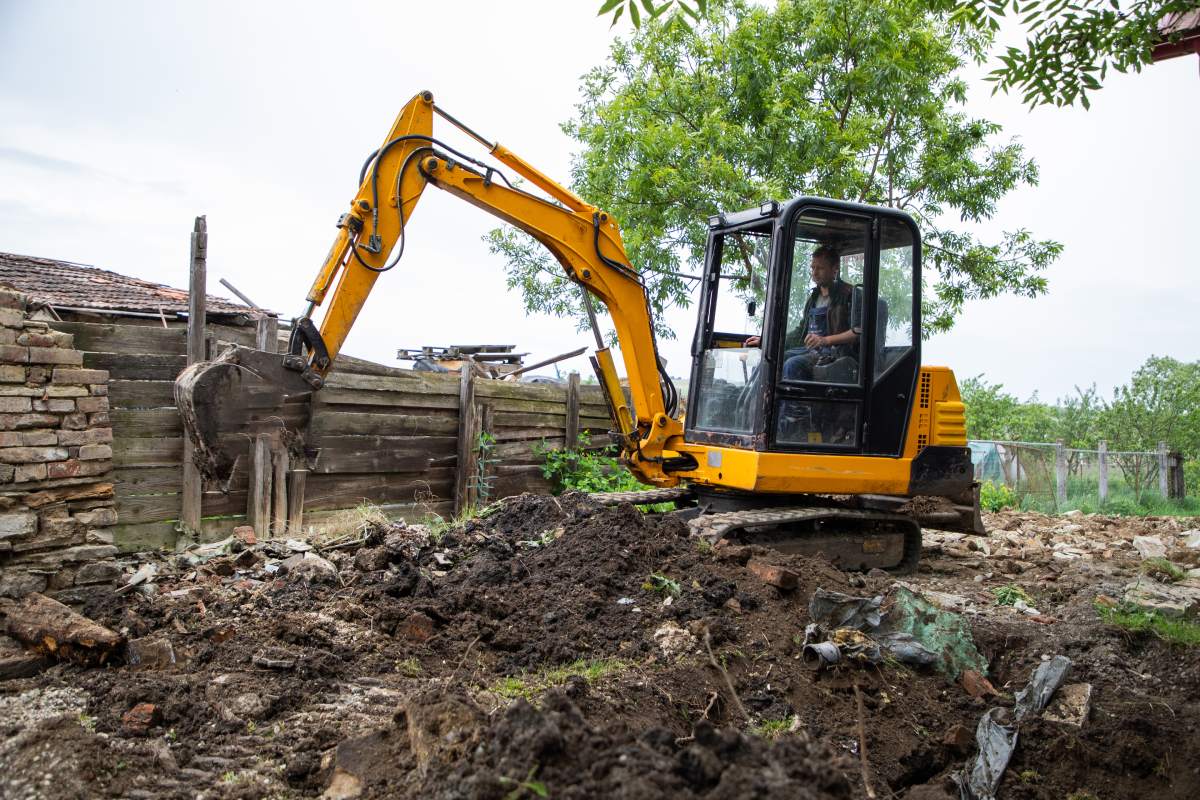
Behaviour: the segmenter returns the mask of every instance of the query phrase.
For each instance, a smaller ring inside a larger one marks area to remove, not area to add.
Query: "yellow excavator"
[[[307,295],[308,309],[293,324],[288,352],[279,355],[238,346],[183,371],[174,390],[199,467],[209,478],[227,477],[233,466],[231,435],[270,420],[303,418],[280,410],[301,408],[321,386],[378,277],[396,265],[404,251],[405,228],[425,187],[434,185],[526,231],[548,249],[583,292],[598,348],[591,360],[607,401],[624,462],[647,490],[601,496],[601,502],[672,503],[698,536],[756,542],[787,551],[823,554],[845,569],[912,570],[920,553],[921,524],[966,532],[983,533],[965,428],[964,408],[951,370],[921,365],[921,241],[913,220],[898,210],[805,196],[710,217],[686,414],[679,413],[680,398],[659,357],[643,278],[628,260],[616,219],[552,180],[501,144],[488,141],[435,104],[431,92],[421,92],[403,107],[382,145],[368,157],[361,171],[359,191],[337,223],[337,236]],[[511,184],[503,172],[432,137],[436,115],[484,146],[493,158],[548,195],[549,200]],[[599,300],[611,316],[628,380],[627,396],[598,324],[591,298]],[[756,335],[722,329],[747,326],[747,319],[762,323]],[[292,426],[293,443],[303,440],[303,425]],[[319,328],[311,315],[325,306]]]

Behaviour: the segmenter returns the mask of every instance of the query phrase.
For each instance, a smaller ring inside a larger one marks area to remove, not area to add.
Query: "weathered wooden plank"
[[[273,489],[272,510],[272,533],[277,536],[282,536],[286,534],[287,509],[287,475],[289,463],[289,457],[287,449],[278,445],[272,453],[272,465],[273,469],[272,484]]]
[[[110,411],[110,418],[112,425],[114,438],[173,437],[182,435],[182,425],[178,411],[174,408],[156,408],[154,409],[115,409]]]
[[[182,507],[182,494],[173,494],[122,496],[119,492],[114,499],[119,521],[123,524],[132,524],[179,519]],[[202,505],[206,512],[212,515],[236,514],[246,510],[247,494],[243,492],[224,494],[217,492],[205,492],[202,499]]]
[[[186,356],[152,353],[138,354],[136,358],[130,358],[129,354],[104,352],[84,352],[84,366],[91,369],[104,369],[110,373],[110,380],[131,381],[173,381],[178,374],[186,365]]]
[[[307,482],[305,506],[305,511],[336,508],[351,508],[363,502],[382,503],[415,502],[420,498],[428,497],[430,502],[446,500],[452,496],[454,484],[454,469],[438,468],[419,476],[385,475],[324,475],[310,474]]]
[[[313,434],[318,438],[331,435],[432,435],[457,433],[457,418],[450,416],[353,413],[349,411],[315,416],[313,422]]]
[[[560,405],[560,413],[554,414],[545,414],[518,412],[498,412],[496,416],[496,423],[498,427],[545,427],[551,429],[557,434],[561,434],[564,429],[566,420],[565,407]]]
[[[395,436],[379,435],[324,435],[319,438],[313,437],[313,446],[349,452],[382,449],[434,455],[456,454],[457,438],[451,435],[436,436],[416,435],[399,435]]]
[[[459,514],[469,503],[469,485],[478,427],[478,408],[475,403],[474,395],[476,380],[472,363],[468,358],[460,373],[460,388],[458,400],[459,413],[457,434],[458,439],[454,494],[454,514]]]
[[[54,329],[73,334],[76,349],[87,351],[126,354],[153,353],[185,356],[187,350],[186,327],[181,325],[168,327],[74,322],[54,322]]]
[[[578,444],[580,425],[580,378],[578,372],[571,372],[568,378],[566,402],[565,445],[568,449],[574,449]]]
[[[292,534],[298,534],[303,530],[304,518],[304,508],[308,470],[293,470],[288,474],[287,483],[287,531]]]
[[[335,362],[334,371],[341,374],[377,375],[386,377],[411,371],[399,367],[384,365],[367,360],[343,354],[339,354]]]
[[[177,466],[181,464],[183,449],[182,436],[170,437],[140,438],[116,437],[113,443],[114,467]]]
[[[115,470],[113,477],[116,494],[123,496],[174,493],[180,492],[182,487],[182,468],[178,466],[160,466],[139,468],[122,467]]]
[[[443,394],[458,397],[459,376],[455,374],[432,373],[397,370],[394,374],[382,375],[371,375],[342,372],[335,368],[328,377],[326,389],[339,389]]]
[[[109,394],[110,406],[115,409],[152,408],[174,408],[173,381],[125,380],[109,380]]]
[[[246,513],[250,524],[259,538],[267,538],[270,533],[271,488],[272,480],[271,447],[270,436],[259,434],[254,439],[251,459],[249,492],[247,498]]]
[[[435,408],[453,410],[458,410],[458,397],[449,395],[434,393],[332,388],[327,387],[316,394],[319,410],[328,406],[363,405],[416,408]],[[330,413],[337,413],[335,409]]]
[[[565,404],[566,396],[566,386],[562,386],[542,384],[523,384],[504,381],[489,380],[480,382],[478,394],[480,398],[494,399],[505,398],[519,400],[541,400],[555,402],[561,405]]]
[[[311,471],[318,474],[356,473],[420,472],[438,466],[453,466],[457,457],[453,452],[436,455],[402,450],[388,450],[342,451],[323,447]]]

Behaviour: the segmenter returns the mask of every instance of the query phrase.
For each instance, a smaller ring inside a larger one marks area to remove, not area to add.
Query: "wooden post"
[[[1056,441],[1055,453],[1056,503],[1060,510],[1067,504],[1067,466],[1066,449],[1061,439]]]
[[[297,469],[291,471],[288,475],[287,502],[287,531],[293,535],[299,535],[303,529],[303,510],[306,478],[309,471]]]
[[[570,450],[578,448],[580,419],[580,373],[572,371],[568,377],[566,403],[565,448]]]
[[[1157,449],[1158,471],[1160,494],[1163,498],[1169,497],[1168,471],[1167,459],[1168,453],[1168,448],[1166,442],[1159,441]]]
[[[1170,498],[1183,499],[1186,495],[1186,485],[1184,467],[1184,457],[1182,453],[1178,452],[1173,452],[1169,454],[1169,480]]]
[[[271,316],[264,315],[257,318],[256,331],[256,340],[255,347],[260,350],[273,353],[278,352],[278,318]]]
[[[1101,506],[1107,502],[1108,492],[1108,449],[1106,440],[1100,440],[1098,444],[1098,496]]]
[[[457,460],[454,501],[454,515],[460,514],[469,504],[468,491],[470,476],[470,464],[475,447],[476,421],[476,409],[474,401],[474,379],[473,360],[467,356],[461,368],[459,402],[459,414]]]
[[[250,482],[247,503],[247,515],[249,524],[253,527],[257,538],[268,539],[270,534],[270,512],[272,469],[271,448],[271,437],[265,434],[258,434],[251,444],[251,463]]]
[[[276,442],[276,448],[273,454],[273,504],[272,529],[276,537],[281,537],[286,533],[288,508],[287,499],[287,481],[286,477],[289,458],[287,448],[280,442]]]
[[[187,361],[189,365],[205,359],[207,355],[205,330],[206,308],[206,263],[207,241],[206,216],[200,216],[195,219],[193,231],[191,235],[189,295],[189,308],[187,326]],[[194,462],[194,446],[189,437],[184,436],[182,487],[182,506],[180,522],[184,531],[195,535],[200,529],[202,513],[202,478]]]

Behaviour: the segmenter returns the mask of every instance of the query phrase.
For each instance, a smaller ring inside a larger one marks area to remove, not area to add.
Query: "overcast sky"
[[[434,7],[405,0],[320,5],[301,2],[68,2],[0,0],[0,250],[79,262],[186,288],[189,234],[195,214],[209,218],[209,284],[226,277],[259,304],[294,316],[335,233],[333,224],[354,193],[361,161],[382,139],[400,106],[419,90],[432,89],[439,104],[490,139],[497,139],[547,173],[566,181],[573,143],[558,127],[573,114],[579,76],[604,59],[613,34],[595,14],[596,0],[448,0]],[[1041,166],[1041,185],[1006,197],[991,232],[1022,227],[1065,244],[1064,256],[1048,271],[1050,294],[1037,300],[1001,299],[970,303],[955,329],[926,343],[924,362],[951,366],[961,378],[981,373],[1020,395],[1053,399],[1094,381],[1106,395],[1151,354],[1200,360],[1197,188],[1200,184],[1200,63],[1192,56],[1153,66],[1138,76],[1111,76],[1090,110],[1027,110],[974,79],[970,111],[1004,124],[1005,135],[1019,138]],[[401,266],[381,278],[344,351],[393,365],[396,348],[457,343],[513,343],[537,359],[589,343],[567,321],[524,315],[519,296],[505,289],[502,265],[480,239],[496,223],[488,214],[433,190],[420,201]],[[691,311],[669,316],[680,337],[662,347],[673,375],[685,375],[693,320]],[[436,133],[474,154],[474,144],[444,127]]]

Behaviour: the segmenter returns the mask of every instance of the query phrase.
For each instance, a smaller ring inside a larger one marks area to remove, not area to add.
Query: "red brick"
[[[88,419],[89,427],[106,427],[110,425],[110,418],[108,412],[98,412],[89,415]]]
[[[26,372],[24,366],[12,365],[0,365],[0,382],[11,383],[19,383],[26,381]],[[0,344],[8,344],[1,341]]]
[[[0,448],[0,462],[14,464],[40,463],[56,461],[61,461],[67,458],[68,454],[65,448],[57,447],[11,447],[9,448]]]
[[[103,412],[109,410],[109,401],[107,397],[82,397],[75,401],[75,406],[78,411],[88,413]]]
[[[396,631],[396,635],[418,642],[423,642],[432,637],[434,630],[434,624],[431,618],[420,612],[413,612],[399,625]]]
[[[797,587],[799,579],[798,573],[784,567],[777,566],[752,558],[747,564],[748,569],[764,582],[783,590],[792,590]]]
[[[108,370],[56,368],[53,372],[53,379],[55,383],[70,384],[90,384],[107,383],[109,379],[109,374]]]
[[[19,438],[19,446],[53,446],[57,444],[57,432],[52,430],[30,430],[16,434]]]
[[[25,320],[24,313],[18,309],[0,308],[0,325],[12,328],[19,328],[23,327]]]
[[[9,397],[0,397],[0,412],[11,413],[20,413],[32,411],[31,398],[27,397]]]
[[[94,396],[108,396],[108,384],[98,385],[100,384],[90,386],[90,394]]]
[[[59,413],[70,413],[76,411],[76,404],[75,400],[68,398],[56,398],[52,399],[34,399],[32,402],[32,411]]]
[[[32,366],[26,369],[27,383],[40,385],[49,382],[51,375],[51,369],[47,367]]]
[[[16,343],[23,346],[31,346],[43,348],[52,348],[57,346],[57,343],[51,335],[45,333],[26,331],[17,336]]]
[[[77,412],[63,415],[61,426],[63,430],[82,430],[88,428],[88,422],[87,415]]]
[[[76,446],[81,445],[111,443],[113,439],[111,428],[95,428],[82,431],[64,430],[58,432],[58,441],[61,446]]]
[[[0,362],[5,362],[11,364],[24,364],[29,362],[29,352],[28,348],[15,345],[0,345]]]
[[[161,723],[162,715],[158,707],[149,703],[141,703],[133,707],[122,716],[122,725],[126,734],[139,736],[147,734],[150,728]]]
[[[79,448],[78,459],[85,461],[111,459],[113,454],[111,446],[106,444],[98,444],[96,445],[84,445]]]

